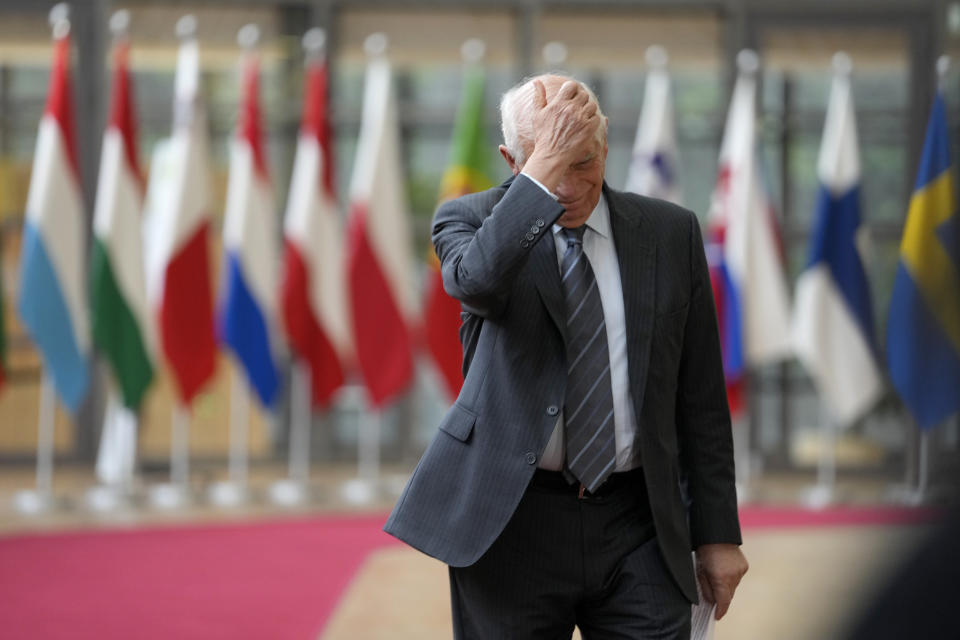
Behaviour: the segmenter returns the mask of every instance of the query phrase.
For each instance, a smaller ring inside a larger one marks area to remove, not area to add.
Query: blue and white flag
[[[674,125],[671,83],[667,67],[667,55],[661,46],[650,46],[646,55],[648,68],[643,105],[639,121],[625,188],[629,191],[682,204],[682,197],[678,177],[678,157]]]
[[[808,262],[797,282],[793,334],[797,356],[808,371],[833,421],[839,426],[848,426],[872,407],[882,394],[883,382],[878,361],[870,290],[857,242],[860,231],[860,165],[854,107],[850,83],[850,63],[845,54],[837,54],[833,81],[818,163],[820,186],[812,229]]]
[[[949,155],[950,143],[943,96],[939,91],[934,100],[914,192],[910,203],[900,249],[900,260],[895,278],[887,329],[887,346],[890,374],[897,391],[921,428],[931,428],[960,410],[960,223],[953,165]]]
[[[86,243],[87,233],[74,138],[74,122],[69,75],[70,41],[68,34],[57,38],[45,113],[40,124],[28,195],[21,250],[18,311],[30,335],[42,354],[44,366],[51,374],[60,399],[70,411],[75,412],[86,396],[90,378],[89,364],[91,351],[90,322],[87,292]]]

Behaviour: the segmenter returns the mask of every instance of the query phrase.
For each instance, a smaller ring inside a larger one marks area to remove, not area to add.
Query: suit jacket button
[[[538,234],[540,231],[540,227],[536,225],[532,225],[530,228],[530,232],[534,234]]]
[[[525,234],[525,237],[527,241],[531,241],[534,240],[535,237],[533,233],[529,232]]]
[[[528,241],[524,240],[520,242],[520,244],[522,248],[526,249],[527,248],[531,245],[530,244]]]
[[[554,405],[550,405],[547,409],[547,414],[551,416],[555,416],[558,415],[559,411],[558,407]]]
[[[536,225],[541,228],[545,226],[545,222],[543,218],[537,218],[535,222]]]
[[[535,464],[537,460],[537,456],[532,452],[527,452],[525,456],[525,461],[526,459],[527,464],[531,465]]]

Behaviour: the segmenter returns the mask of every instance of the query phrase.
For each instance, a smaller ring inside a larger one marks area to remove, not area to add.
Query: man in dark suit
[[[501,103],[504,137],[500,151],[515,176],[498,187],[444,204],[436,213],[432,232],[446,291],[462,303],[465,382],[385,526],[386,531],[449,565],[455,637],[485,639],[569,638],[577,625],[584,638],[689,638],[690,603],[697,601],[697,578],[707,601],[717,603],[716,618],[723,616],[748,565],[740,551],[730,425],[712,294],[698,222],[692,213],[669,203],[613,190],[604,185],[607,121],[590,89],[570,78],[550,75],[527,80],[506,93]]]

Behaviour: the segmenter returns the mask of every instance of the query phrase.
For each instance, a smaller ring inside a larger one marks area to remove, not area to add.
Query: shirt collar
[[[594,232],[605,238],[610,237],[610,223],[609,208],[604,194],[602,192],[597,204],[585,223],[588,228]],[[552,230],[555,235],[561,232],[563,227],[554,223]]]

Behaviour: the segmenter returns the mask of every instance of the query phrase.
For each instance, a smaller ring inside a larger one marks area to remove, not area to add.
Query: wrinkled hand
[[[548,100],[546,88],[541,80],[534,80],[536,96],[532,121],[533,131],[533,146],[523,170],[534,177],[552,191],[568,166],[577,161],[586,148],[593,142],[601,123],[596,104],[591,102],[585,89],[575,81],[565,81],[556,93]]]
[[[738,546],[731,544],[705,544],[696,549],[697,567],[697,575],[704,599],[709,603],[716,604],[715,620],[720,620],[726,613],[732,600],[737,586],[748,569],[748,562]]]

